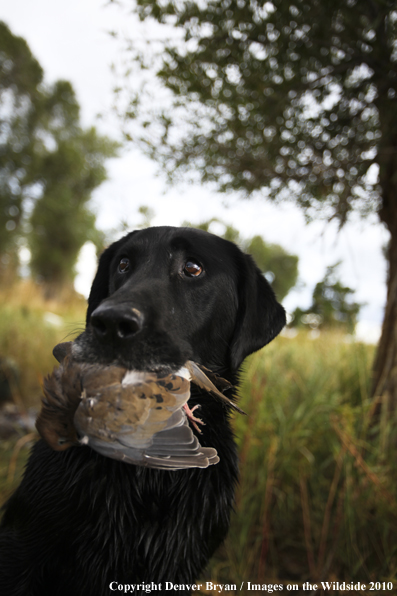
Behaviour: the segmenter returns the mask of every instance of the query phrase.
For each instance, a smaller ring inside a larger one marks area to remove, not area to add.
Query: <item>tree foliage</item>
[[[42,168],[43,174],[43,193],[35,205],[29,220],[30,228],[28,239],[32,256],[31,261],[32,272],[51,285],[58,286],[66,282],[72,282],[75,274],[74,267],[80,250],[84,243],[91,240],[97,246],[101,244],[101,235],[94,224],[96,219],[88,204],[93,190],[106,179],[106,171],[103,164],[104,158],[114,154],[114,144],[103,138],[102,139],[93,128],[86,131],[78,129],[68,138],[61,137],[58,141],[56,150],[49,153],[43,158]]]
[[[328,267],[323,280],[317,283],[314,289],[312,297],[312,305],[307,309],[295,309],[291,326],[308,326],[315,329],[324,327],[329,328],[342,328],[350,332],[354,331],[356,325],[359,312],[362,305],[353,300],[354,290],[351,288],[342,284],[338,276],[340,262]]]
[[[37,60],[33,57],[27,44],[22,38],[14,36],[6,25],[0,21],[0,255],[4,255],[5,251],[13,244],[21,223],[22,203],[29,193],[35,180],[33,169],[35,138],[35,132],[38,127],[36,106],[40,96],[39,87],[43,78],[43,72]]]
[[[106,179],[105,159],[115,155],[118,144],[99,134],[94,128],[83,130],[80,124],[80,109],[72,85],[66,81],[58,81],[51,87],[43,85],[43,71],[24,40],[13,35],[5,24],[0,22],[0,257],[4,257],[6,252],[12,253],[14,262],[18,241],[25,235],[32,255],[31,268],[33,273],[48,284],[58,286],[72,283],[74,276],[74,267],[80,248],[89,239],[99,245],[100,235],[95,226],[95,217],[89,206],[92,191]]]
[[[249,193],[266,188],[266,195],[275,198],[294,198],[310,218],[320,210],[327,218],[336,217],[342,225],[353,208],[365,214],[379,208],[381,188],[368,171],[373,164],[380,164],[380,179],[384,198],[396,158],[397,110],[397,12],[394,0],[336,0],[332,3],[319,0],[275,0],[268,2],[253,0],[216,0],[200,2],[182,1],[137,0],[137,11],[142,20],[152,19],[180,33],[154,45],[158,52],[144,51],[136,43],[130,46],[135,63],[145,68],[151,66],[159,83],[170,92],[168,102],[133,97],[124,115],[133,118],[132,138],[139,139],[171,175],[193,170],[202,180],[215,182],[220,190],[237,189]]]

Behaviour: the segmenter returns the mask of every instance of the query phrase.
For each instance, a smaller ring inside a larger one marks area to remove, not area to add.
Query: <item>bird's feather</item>
[[[212,393],[229,406],[237,411],[241,414],[246,415],[246,413],[241,409],[231,400],[226,396],[215,386],[214,382],[219,383],[224,391],[225,390],[233,386],[226,380],[205,368],[203,365],[199,365],[192,361],[188,361],[185,365],[189,371],[191,380],[201,388]],[[206,373],[210,373],[214,381],[213,383]]]
[[[62,450],[75,445],[88,445],[96,451],[108,457],[133,464],[170,470],[213,465],[219,461],[216,450],[210,447],[202,447],[190,427],[186,413],[189,409],[186,405],[190,397],[190,382],[194,383],[240,412],[243,412],[217,388],[216,384],[223,390],[232,387],[227,381],[191,361],[186,362],[177,372],[169,373],[135,371],[117,366],[103,366],[77,362],[72,355],[72,342],[66,342],[54,347],[54,355],[61,364],[44,382],[45,398],[36,425],[40,433],[54,450]]]

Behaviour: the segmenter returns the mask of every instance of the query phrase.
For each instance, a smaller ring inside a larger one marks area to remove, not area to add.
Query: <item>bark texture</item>
[[[388,251],[389,263],[389,267],[387,287],[387,300],[381,335],[374,364],[373,375],[373,396],[378,402],[375,412],[379,412],[380,404],[386,401],[393,410],[397,405],[397,227],[391,235]]]
[[[379,412],[382,403],[387,403],[390,410],[394,410],[397,406],[397,122],[389,105],[378,105],[381,123],[382,139],[379,149],[380,179],[380,185],[382,189],[382,202],[379,212],[380,219],[386,226],[390,234],[390,238],[387,255],[388,259],[387,299],[381,337],[379,342],[373,370],[373,396],[377,401],[375,411]]]

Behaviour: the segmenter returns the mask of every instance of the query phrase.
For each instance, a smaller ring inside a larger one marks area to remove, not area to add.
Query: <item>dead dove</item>
[[[197,406],[191,410],[187,403],[190,397],[190,385],[191,381],[242,413],[240,409],[219,390],[216,385],[223,390],[232,386],[226,380],[190,361],[173,373],[130,371],[120,366],[101,366],[76,362],[71,355],[71,341],[55,346],[54,355],[61,363],[45,380],[43,389],[45,398],[36,426],[41,435],[54,450],[63,450],[75,445],[87,445],[104,456],[130,463],[155,468],[172,470],[196,467],[204,468],[217,463],[219,458],[215,449],[210,447],[202,447],[189,425],[189,419],[198,431],[198,424],[204,424],[193,413]]]

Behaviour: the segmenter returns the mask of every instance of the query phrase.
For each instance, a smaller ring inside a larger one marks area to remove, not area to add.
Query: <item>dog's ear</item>
[[[89,322],[91,314],[104,299],[109,296],[110,270],[111,264],[116,252],[119,248],[134,232],[131,233],[110,245],[100,256],[97,271],[90,292],[88,300],[88,307],[86,317],[86,325]]]
[[[273,290],[250,255],[243,255],[246,263],[241,263],[239,295],[239,306],[236,325],[230,351],[232,369],[236,371],[246,357],[264,346],[277,336],[286,323],[285,310],[277,301]]]

